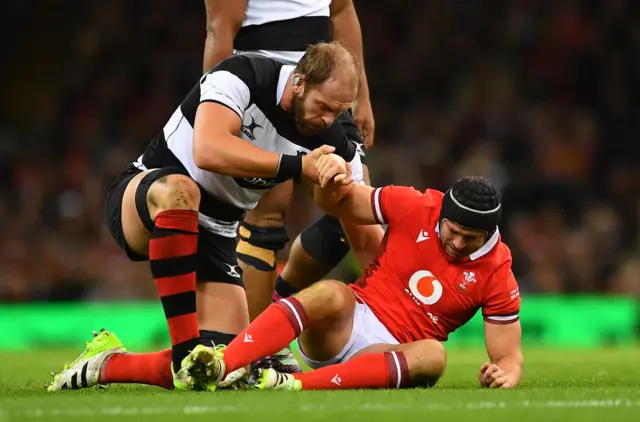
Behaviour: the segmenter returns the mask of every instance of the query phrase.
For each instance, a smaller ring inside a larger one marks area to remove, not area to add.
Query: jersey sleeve
[[[350,110],[347,110],[338,116],[336,120],[344,128],[346,135],[347,139],[351,141],[359,144],[363,144],[364,142],[360,131],[354,120]]]
[[[482,311],[483,317],[486,322],[496,324],[509,324],[519,320],[519,315],[521,299],[519,293],[519,289],[514,275],[509,262],[501,266],[491,277],[488,281],[483,300]]]
[[[363,165],[359,154],[356,154],[350,162],[352,171],[352,178],[356,184],[364,185],[365,183],[364,178],[364,174]]]
[[[251,98],[251,87],[254,81],[254,72],[248,60],[242,57],[234,56],[224,61],[202,77],[200,81],[200,103],[205,102],[215,102],[225,106],[232,110],[242,118],[245,109],[249,106]]]
[[[400,219],[410,211],[423,200],[424,196],[422,193],[411,187],[395,186],[391,185],[385,187],[377,188],[372,191],[371,200],[373,214],[376,220],[380,224],[390,224]]]

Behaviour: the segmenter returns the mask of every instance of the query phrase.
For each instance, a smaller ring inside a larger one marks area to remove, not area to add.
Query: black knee
[[[211,330],[200,330],[200,343],[206,346],[227,345],[237,336],[234,334],[227,333]]]
[[[284,226],[280,227],[262,228],[250,225],[242,221],[239,230],[239,240],[237,244],[236,251],[239,259],[246,264],[260,271],[274,271],[276,267],[276,256],[278,251],[283,249],[289,239],[287,231]]]
[[[306,228],[300,235],[300,241],[302,246],[309,256],[327,268],[333,268],[346,256],[350,248],[345,234],[339,220],[328,215],[325,215]]]

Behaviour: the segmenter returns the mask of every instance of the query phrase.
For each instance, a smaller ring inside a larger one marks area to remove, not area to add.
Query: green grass
[[[87,390],[46,393],[42,385],[49,380],[49,372],[59,370],[64,362],[74,359],[78,351],[57,351],[20,354],[0,353],[0,421],[37,420],[86,421],[100,420],[207,421],[218,419],[233,421],[317,421],[321,420],[406,422],[411,421],[500,421],[515,418],[515,422],[538,421],[640,421],[640,351],[632,349],[620,350],[572,351],[525,350],[525,380],[519,388],[512,391],[478,389],[476,377],[479,366],[485,359],[482,350],[454,350],[449,352],[447,373],[436,388],[429,390],[379,391],[287,392],[223,392],[217,393],[173,392],[145,386],[113,386],[105,390]]]

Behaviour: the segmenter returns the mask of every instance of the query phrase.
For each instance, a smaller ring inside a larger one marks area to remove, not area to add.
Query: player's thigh
[[[287,181],[276,186],[260,198],[257,206],[253,209],[248,211],[244,220],[248,224],[258,227],[279,227],[284,226],[286,214],[292,201],[294,186],[292,181]]]
[[[442,343],[435,340],[427,339],[414,342],[402,344],[374,344],[361,350],[352,356],[352,358],[366,354],[389,352],[402,352],[406,359],[409,372],[411,386],[416,387],[429,387],[434,385],[444,373],[446,366],[446,351]]]
[[[148,245],[150,233],[144,225],[142,221],[136,206],[136,193],[142,179],[156,170],[148,170],[139,173],[130,179],[124,190],[121,201],[121,210],[120,223],[126,247],[136,254],[143,256],[148,256]]]
[[[299,338],[299,344],[306,357],[314,361],[322,362],[332,359],[340,354],[348,344],[352,331],[356,301],[355,296],[350,288],[341,282],[334,280],[323,280],[295,295],[305,309],[309,323],[306,330],[302,332]]]
[[[127,247],[137,255],[148,256],[149,238],[157,214],[162,211],[170,209],[198,209],[200,200],[200,191],[197,183],[184,173],[184,170],[177,168],[163,168],[143,171],[132,178],[128,183],[122,196],[121,211],[121,227]]]
[[[235,239],[221,236],[211,233],[201,226],[198,241],[197,288],[197,310],[199,326],[201,330],[214,330],[234,334],[238,333],[247,326],[249,321],[247,301],[242,276],[242,270],[238,264],[235,248]]]

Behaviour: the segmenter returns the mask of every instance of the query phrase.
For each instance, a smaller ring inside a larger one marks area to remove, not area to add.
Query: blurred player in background
[[[261,370],[257,386],[262,389],[306,390],[325,389],[394,388],[433,385],[444,372],[446,364],[445,350],[442,344],[451,333],[471,319],[478,310],[483,311],[486,347],[490,360],[480,367],[479,381],[483,387],[510,388],[519,384],[522,370],[521,329],[519,318],[520,297],[517,284],[511,269],[511,251],[501,240],[498,226],[502,212],[501,196],[486,178],[468,177],[459,180],[445,193],[430,189],[422,193],[407,187],[374,188],[367,186],[330,184],[324,188],[316,188],[316,201],[327,212],[341,219],[361,224],[388,224],[381,254],[354,285],[348,286],[336,281],[322,281],[295,295],[273,304],[262,314],[223,351],[199,345],[189,358],[195,359],[198,374],[210,374],[199,380],[211,390],[228,374],[262,356],[273,353],[297,338],[303,358],[314,370],[306,373],[282,374],[271,368]],[[321,175],[333,165],[321,158],[318,163]]]
[[[294,65],[302,56],[307,45],[334,39],[357,55],[362,70],[359,91],[353,112],[346,112],[338,118],[347,130],[348,139],[357,143],[364,163],[364,151],[373,145],[374,123],[364,65],[360,26],[352,0],[205,0],[207,15],[207,35],[204,53],[204,72],[208,70],[220,61],[234,54],[258,53]],[[250,320],[254,319],[270,304],[275,285],[277,297],[286,297],[322,278],[345,257],[351,245],[360,264],[366,268],[373,258],[382,233],[380,229],[375,243],[368,240],[376,237],[362,232],[373,228],[346,227],[346,238],[340,221],[326,214],[302,232],[292,245],[288,262],[280,275],[276,274],[276,256],[278,251],[284,248],[289,239],[285,226],[285,217],[293,196],[293,181],[276,187],[262,198],[256,208],[248,212],[240,227],[237,251],[247,292]],[[273,358],[267,357],[261,364],[270,365],[274,364],[286,371],[300,371],[300,366],[287,348]],[[369,185],[368,170],[365,164],[365,181]],[[363,147],[361,133],[365,137]]]

